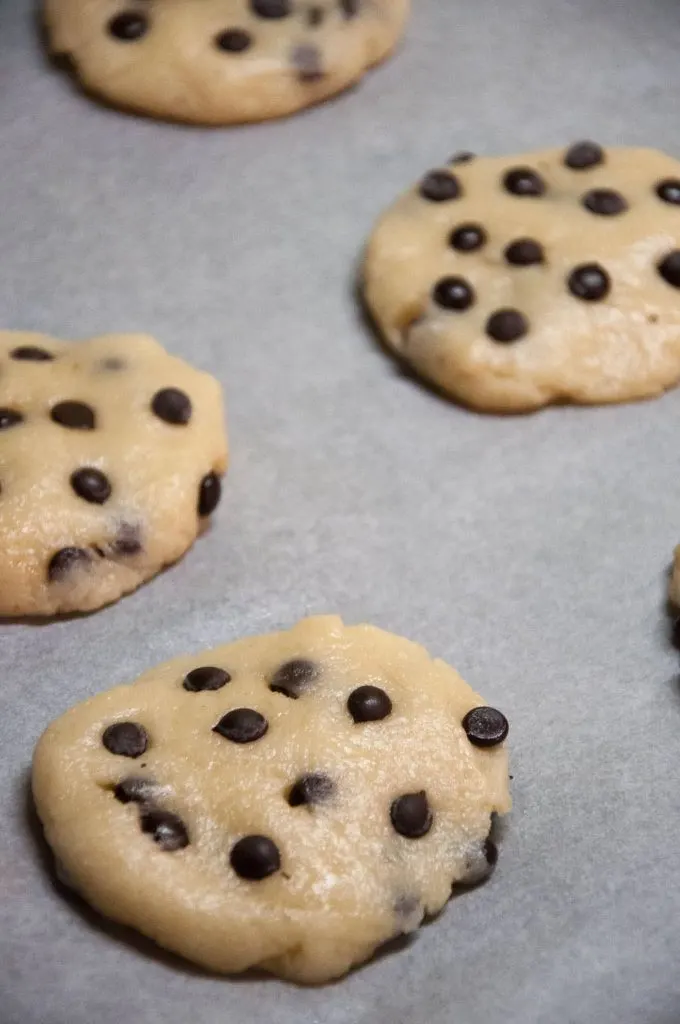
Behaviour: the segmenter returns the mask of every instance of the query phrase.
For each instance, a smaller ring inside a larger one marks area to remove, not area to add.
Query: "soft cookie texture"
[[[86,88],[120,106],[163,118],[210,124],[256,121],[287,115],[336,94],[361,78],[367,68],[383,59],[396,46],[408,14],[411,0],[45,0],[45,18],[50,50],[68,61]]]
[[[366,625],[345,628],[338,617],[308,618],[287,632],[245,639],[202,654],[179,658],[146,673],[137,682],[102,693],[67,712],[47,729],[35,749],[32,789],[46,836],[69,883],[105,915],[136,928],[168,948],[214,971],[233,973],[256,966],[299,982],[318,983],[341,975],[391,937],[411,931],[448,901],[453,884],[480,881],[496,862],[496,848],[489,838],[491,815],[509,810],[506,717],[485,705],[455,671],[414,643]]]
[[[212,377],[167,354],[154,339],[141,335],[109,335],[78,343],[60,341],[45,335],[0,331],[0,616],[39,615],[93,610],[122,596],[180,557],[189,548],[218,503],[227,454],[220,386]]]
[[[388,345],[423,377],[465,404],[485,411],[529,411],[554,402],[597,403],[619,402],[657,395],[680,380],[680,163],[655,149],[603,148],[589,141],[566,148],[499,158],[476,158],[467,152],[456,155],[447,166],[430,172],[382,216],[370,241],[363,274],[367,304]]]
[[[669,599],[676,609],[680,609],[680,544],[674,549],[674,555],[672,571],[669,586]]]

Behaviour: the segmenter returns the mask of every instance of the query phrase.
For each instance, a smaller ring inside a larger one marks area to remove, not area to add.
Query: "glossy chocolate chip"
[[[277,19],[286,17],[290,15],[292,11],[292,5],[291,0],[250,0],[251,11],[257,16],[269,19]]]
[[[296,70],[300,81],[307,82],[311,82],[319,80],[324,75],[323,66],[323,61],[321,52],[315,45],[304,43],[294,47],[291,58],[292,63]]]
[[[249,32],[245,30],[236,28],[221,31],[215,38],[215,45],[220,51],[231,53],[240,53],[248,49],[252,45],[253,39]]]
[[[544,251],[542,245],[538,242],[529,238],[522,238],[514,241],[507,246],[504,252],[505,259],[510,264],[514,266],[528,266],[542,263],[544,260]]]
[[[487,240],[487,235],[484,229],[481,225],[473,223],[465,223],[460,225],[452,231],[449,237],[449,243],[451,247],[460,252],[471,252],[477,250],[486,244]]]
[[[448,276],[439,280],[433,288],[432,296],[437,305],[447,310],[463,311],[469,308],[475,301],[475,293],[471,286],[460,276]]]
[[[407,838],[420,838],[427,834],[432,826],[433,818],[427,799],[425,790],[419,792],[404,794],[393,801],[390,810],[390,818],[395,831]]]
[[[601,188],[596,188],[584,194],[581,201],[583,206],[592,213],[601,216],[612,216],[620,214],[624,212],[628,209],[628,204],[622,195],[613,189]]]
[[[674,250],[669,253],[657,264],[657,268],[660,275],[668,284],[675,288],[680,288],[680,250]]]
[[[281,863],[280,853],[275,843],[267,837],[260,835],[250,835],[244,837],[234,844],[230,853],[230,862],[233,869],[239,877],[248,880],[256,881],[264,879],[279,870]]]
[[[70,477],[71,486],[77,495],[90,503],[101,504],[105,503],[111,495],[111,484],[104,473],[94,467],[85,467],[74,472]]]
[[[528,321],[522,313],[511,308],[497,310],[489,317],[486,324],[486,334],[495,341],[502,343],[511,343],[520,339],[528,332],[529,326]]]
[[[69,573],[77,568],[82,568],[91,562],[91,555],[87,550],[76,547],[66,547],[57,551],[51,558],[47,568],[47,576],[49,582],[59,581]]]
[[[23,418],[22,414],[15,410],[4,407],[0,407],[0,430],[5,430],[22,422]]]
[[[123,803],[146,803],[150,801],[157,789],[157,785],[153,780],[143,777],[130,776],[120,781],[114,788],[114,795],[116,799]]]
[[[318,678],[319,668],[314,662],[304,659],[294,659],[280,666],[274,674],[269,683],[269,689],[274,692],[281,693],[290,698],[296,699]]]
[[[203,477],[199,486],[198,507],[198,515],[201,517],[206,517],[213,513],[219,503],[221,495],[221,482],[219,477],[216,473],[212,472]]]
[[[462,194],[458,178],[449,172],[441,170],[435,170],[428,173],[422,180],[419,187],[420,195],[427,200],[439,202],[457,199]]]
[[[507,736],[509,727],[507,719],[501,712],[494,708],[486,706],[481,706],[468,712],[462,721],[462,725],[470,742],[474,745],[480,747],[489,747],[497,745],[503,742]]]
[[[566,152],[564,158],[564,164],[572,170],[587,170],[604,162],[604,152],[601,146],[594,142],[587,140],[573,144]]]
[[[96,418],[94,410],[88,405],[80,401],[68,400],[59,403],[52,408],[50,414],[54,422],[69,429],[90,430],[94,429],[96,425]]]
[[[205,691],[214,691],[220,689],[230,682],[232,677],[228,672],[218,667],[212,666],[200,666],[190,671],[185,677],[182,684],[185,690],[195,693]]]
[[[19,346],[10,352],[11,358],[15,360],[26,361],[45,362],[54,360],[54,355],[46,350],[36,346]]]
[[[658,182],[655,190],[658,197],[663,201],[672,205],[680,205],[680,179],[669,178]]]
[[[185,825],[179,816],[171,812],[155,808],[151,808],[142,812],[140,816],[140,824],[143,832],[151,835],[154,841],[164,852],[173,852],[189,846],[189,836]]]
[[[335,791],[335,786],[331,778],[321,773],[310,773],[302,776],[297,780],[289,792],[288,799],[289,805],[294,807],[307,804],[320,804],[331,798]]]
[[[118,533],[111,547],[113,555],[128,556],[138,554],[142,549],[142,545],[139,527],[128,523],[122,523],[119,528]]]
[[[111,18],[108,24],[108,30],[111,36],[121,41],[130,42],[136,41],[144,36],[149,28],[149,23],[147,17],[143,14],[131,11],[125,11]]]
[[[467,163],[476,158],[476,154],[469,151],[460,151],[453,154],[448,163],[454,165]]]
[[[574,296],[586,301],[597,301],[606,297],[611,287],[611,280],[605,269],[596,263],[581,264],[574,268],[568,277],[568,288]]]
[[[339,4],[342,11],[347,18],[351,18],[355,16],[359,13],[361,2],[361,0],[340,0]]]
[[[386,692],[380,688],[373,685],[364,685],[352,691],[347,701],[347,708],[355,723],[360,723],[381,720],[389,716],[392,710],[392,701]]]
[[[226,713],[214,727],[212,731],[235,743],[243,744],[255,741],[263,737],[268,729],[268,723],[266,718],[258,712],[249,708],[237,708]]]
[[[518,167],[508,170],[505,174],[503,180],[504,187],[509,193],[521,197],[538,197],[544,195],[546,188],[545,183],[538,173],[529,167]]]
[[[178,388],[170,387],[159,390],[154,396],[151,405],[153,411],[156,416],[167,423],[175,425],[187,425],[192,415],[192,407],[191,402],[187,394]]]
[[[109,752],[116,755],[134,758],[140,757],[146,750],[150,739],[145,729],[137,723],[129,721],[116,723],[107,727],[102,734],[102,743]]]

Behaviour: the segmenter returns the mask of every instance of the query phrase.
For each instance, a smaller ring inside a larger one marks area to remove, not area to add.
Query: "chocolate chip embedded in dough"
[[[322,53],[315,45],[304,43],[294,47],[292,52],[291,59],[292,63],[298,74],[299,81],[308,82],[318,81],[324,75]]]
[[[125,11],[111,18],[108,24],[108,30],[110,35],[119,41],[132,42],[136,41],[143,37],[149,29],[149,22],[146,15],[132,11]]]
[[[212,731],[233,742],[243,744],[255,741],[263,737],[268,729],[268,723],[266,718],[258,712],[249,708],[237,708],[226,713],[214,727]]]
[[[473,223],[464,223],[455,228],[451,233],[449,237],[449,245],[456,250],[460,252],[470,252],[475,251],[484,246],[487,241],[487,234],[485,230],[481,225]]]
[[[52,408],[50,412],[51,419],[56,423],[69,429],[90,430],[95,429],[96,423],[96,416],[92,407],[83,402],[72,400],[67,400],[59,403]]]
[[[624,212],[628,209],[628,204],[624,197],[615,190],[606,188],[598,188],[585,193],[582,197],[581,201],[583,206],[590,212],[596,215],[603,216],[613,216],[618,215]]]
[[[321,773],[309,773],[300,777],[291,788],[288,797],[288,804],[293,807],[323,803],[331,798],[335,791],[335,784],[329,776]]]
[[[15,360],[41,362],[53,361],[55,357],[52,353],[42,348],[35,346],[20,346],[10,351],[10,357]]]
[[[146,751],[149,741],[148,735],[143,726],[131,721],[113,723],[105,729],[102,735],[102,743],[109,752],[115,755],[136,758],[141,756]]]
[[[611,287],[611,280],[606,270],[597,263],[589,263],[576,266],[570,274],[568,280],[568,288],[574,296],[586,301],[598,301],[606,297]]]
[[[192,412],[191,401],[186,393],[177,388],[169,387],[160,390],[154,395],[151,405],[152,410],[157,417],[166,422],[173,425],[186,425],[191,418]]]
[[[502,343],[511,343],[520,339],[528,332],[529,325],[525,316],[517,310],[510,308],[496,310],[488,319],[486,325],[486,332],[494,341]]]
[[[508,735],[509,726],[506,717],[497,709],[487,706],[482,706],[470,710],[463,719],[462,725],[470,742],[474,745],[480,747],[491,747],[502,743]]]
[[[680,288],[680,250],[674,250],[669,253],[657,264],[657,268],[660,275],[668,284],[675,288]]]
[[[311,28],[317,27],[323,23],[326,13],[325,9],[319,6],[313,5],[306,9],[306,19],[307,25]]]
[[[658,197],[663,201],[672,205],[680,205],[680,179],[674,178],[669,178],[663,180],[658,183],[655,190]]]
[[[23,422],[24,418],[20,412],[6,407],[0,407],[0,430],[4,430]]]
[[[250,6],[252,13],[259,17],[270,19],[279,19],[289,16],[292,12],[292,5],[291,0],[250,0]]]
[[[173,852],[189,846],[189,836],[185,825],[179,816],[171,812],[157,808],[151,808],[142,812],[140,816],[140,824],[143,832],[150,834],[159,847],[166,852]]]
[[[47,571],[47,577],[49,582],[55,582],[61,580],[74,569],[79,567],[83,567],[91,562],[91,555],[87,550],[76,547],[66,547],[57,551],[51,558],[48,564]]]
[[[457,276],[449,276],[439,280],[434,287],[432,294],[434,301],[442,308],[448,310],[463,311],[469,308],[475,301],[475,294],[473,289],[464,278]]]
[[[422,180],[419,187],[420,196],[434,202],[442,202],[459,198],[462,192],[459,180],[456,176],[447,171],[435,170],[428,173]]]
[[[115,356],[110,356],[102,359],[99,364],[101,370],[114,372],[122,370],[126,368],[126,363],[122,358]]]
[[[234,844],[230,853],[230,862],[233,869],[239,877],[248,880],[257,881],[262,880],[279,870],[281,865],[281,860],[278,848],[274,842],[266,836],[258,835],[250,835],[244,837]]]
[[[427,834],[432,827],[433,816],[424,790],[417,792],[404,794],[393,801],[390,810],[390,818],[395,831],[404,837],[413,839],[420,838]]]
[[[122,523],[119,528],[117,535],[111,546],[111,551],[113,555],[126,556],[131,556],[139,553],[142,549],[142,545],[139,527],[129,523]]]
[[[71,475],[70,482],[73,489],[78,496],[93,504],[104,504],[110,496],[112,491],[111,484],[104,473],[93,467],[85,467],[76,471]]]
[[[245,30],[237,28],[231,28],[223,31],[216,35],[214,40],[216,48],[227,53],[240,53],[250,48],[253,42],[251,34]]]
[[[545,193],[546,189],[545,183],[539,174],[531,168],[527,167],[510,168],[503,177],[503,185],[506,191],[513,195],[520,197],[540,197]]]
[[[231,681],[231,675],[223,669],[213,666],[200,666],[190,671],[185,677],[182,684],[184,689],[193,693],[205,691],[215,691],[222,688]]]
[[[290,698],[297,699],[318,678],[320,671],[318,664],[306,659],[294,659],[285,663],[278,668],[271,679],[268,688],[274,692],[281,693]]]
[[[212,514],[218,506],[221,496],[221,482],[219,477],[216,473],[212,472],[203,477],[199,486],[198,507],[198,515],[201,517],[206,517]]]
[[[601,146],[594,142],[587,140],[573,144],[565,153],[564,162],[567,167],[573,170],[587,170],[603,163],[605,158],[603,150]]]
[[[514,266],[528,266],[544,263],[544,251],[542,245],[538,242],[529,238],[522,238],[514,241],[507,246],[504,252],[505,259],[510,264]]]
[[[113,793],[116,799],[123,803],[145,803],[149,802],[158,788],[157,784],[151,779],[143,777],[129,776],[115,785]]]
[[[364,685],[352,691],[347,701],[347,708],[355,723],[379,721],[389,716],[392,710],[392,701],[386,692],[382,689],[373,685]]]

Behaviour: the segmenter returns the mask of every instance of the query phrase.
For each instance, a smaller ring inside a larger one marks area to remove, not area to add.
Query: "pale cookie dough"
[[[509,811],[506,717],[483,702],[455,671],[416,644],[366,625],[345,627],[338,617],[307,618],[290,631],[245,639],[153,668],[134,683],[100,694],[67,712],[44,732],[34,755],[33,792],[46,837],[71,884],[103,914],[136,928],[173,951],[217,972],[237,973],[254,966],[300,982],[319,983],[341,975],[391,937],[412,930],[446,903],[454,883],[479,881],[495,863],[497,849],[489,839],[491,815]]]
[[[157,342],[144,335],[109,335],[78,343],[64,342],[44,335],[0,331],[0,616],[42,615],[92,610],[113,601],[179,558],[190,546],[218,503],[227,454],[220,385],[212,377],[167,354]]]
[[[334,95],[359,80],[367,69],[387,56],[401,37],[411,0],[45,0],[45,19],[50,50],[67,61],[87,89],[122,107],[163,118],[208,124],[255,121],[284,116]]]
[[[367,304],[388,345],[423,377],[465,404],[486,411],[529,411],[554,402],[599,403],[617,402],[656,396],[680,380],[680,163],[656,150],[604,148],[587,142],[560,149],[499,158],[475,158],[467,152],[454,157],[448,167],[430,172],[382,216],[370,240],[363,273]]]
[[[669,599],[676,609],[680,609],[680,544],[674,550],[673,568],[669,585]]]

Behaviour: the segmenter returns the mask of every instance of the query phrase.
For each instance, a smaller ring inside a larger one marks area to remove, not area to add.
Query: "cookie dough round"
[[[45,19],[50,50],[67,61],[86,88],[119,106],[162,118],[207,124],[258,121],[287,115],[332,96],[359,80],[367,69],[387,56],[400,38],[409,10],[410,0],[45,0]]]
[[[416,929],[425,914],[434,914],[448,901],[453,883],[478,881],[495,861],[496,848],[488,839],[492,814],[509,810],[506,718],[483,703],[455,671],[414,643],[366,625],[347,627],[335,616],[305,619],[290,631],[247,639],[156,667],[134,683],[98,695],[67,712],[44,732],[34,755],[33,793],[48,841],[71,884],[103,914],[138,929],[166,947],[210,969],[231,974],[256,966],[294,980],[315,984],[341,975],[393,936]]]
[[[497,158],[476,158],[464,153],[426,176],[382,216],[369,243],[364,270],[365,297],[370,310],[388,345],[424,378],[463,403],[483,411],[521,412],[558,402],[593,403],[620,402],[657,395],[680,380],[680,161],[651,149],[608,148],[584,141],[568,148]]]
[[[218,503],[227,454],[220,385],[212,377],[167,354],[155,340],[143,335],[108,335],[77,343],[60,341],[41,334],[0,331],[0,616],[44,615],[97,609],[130,591],[186,552]]]

